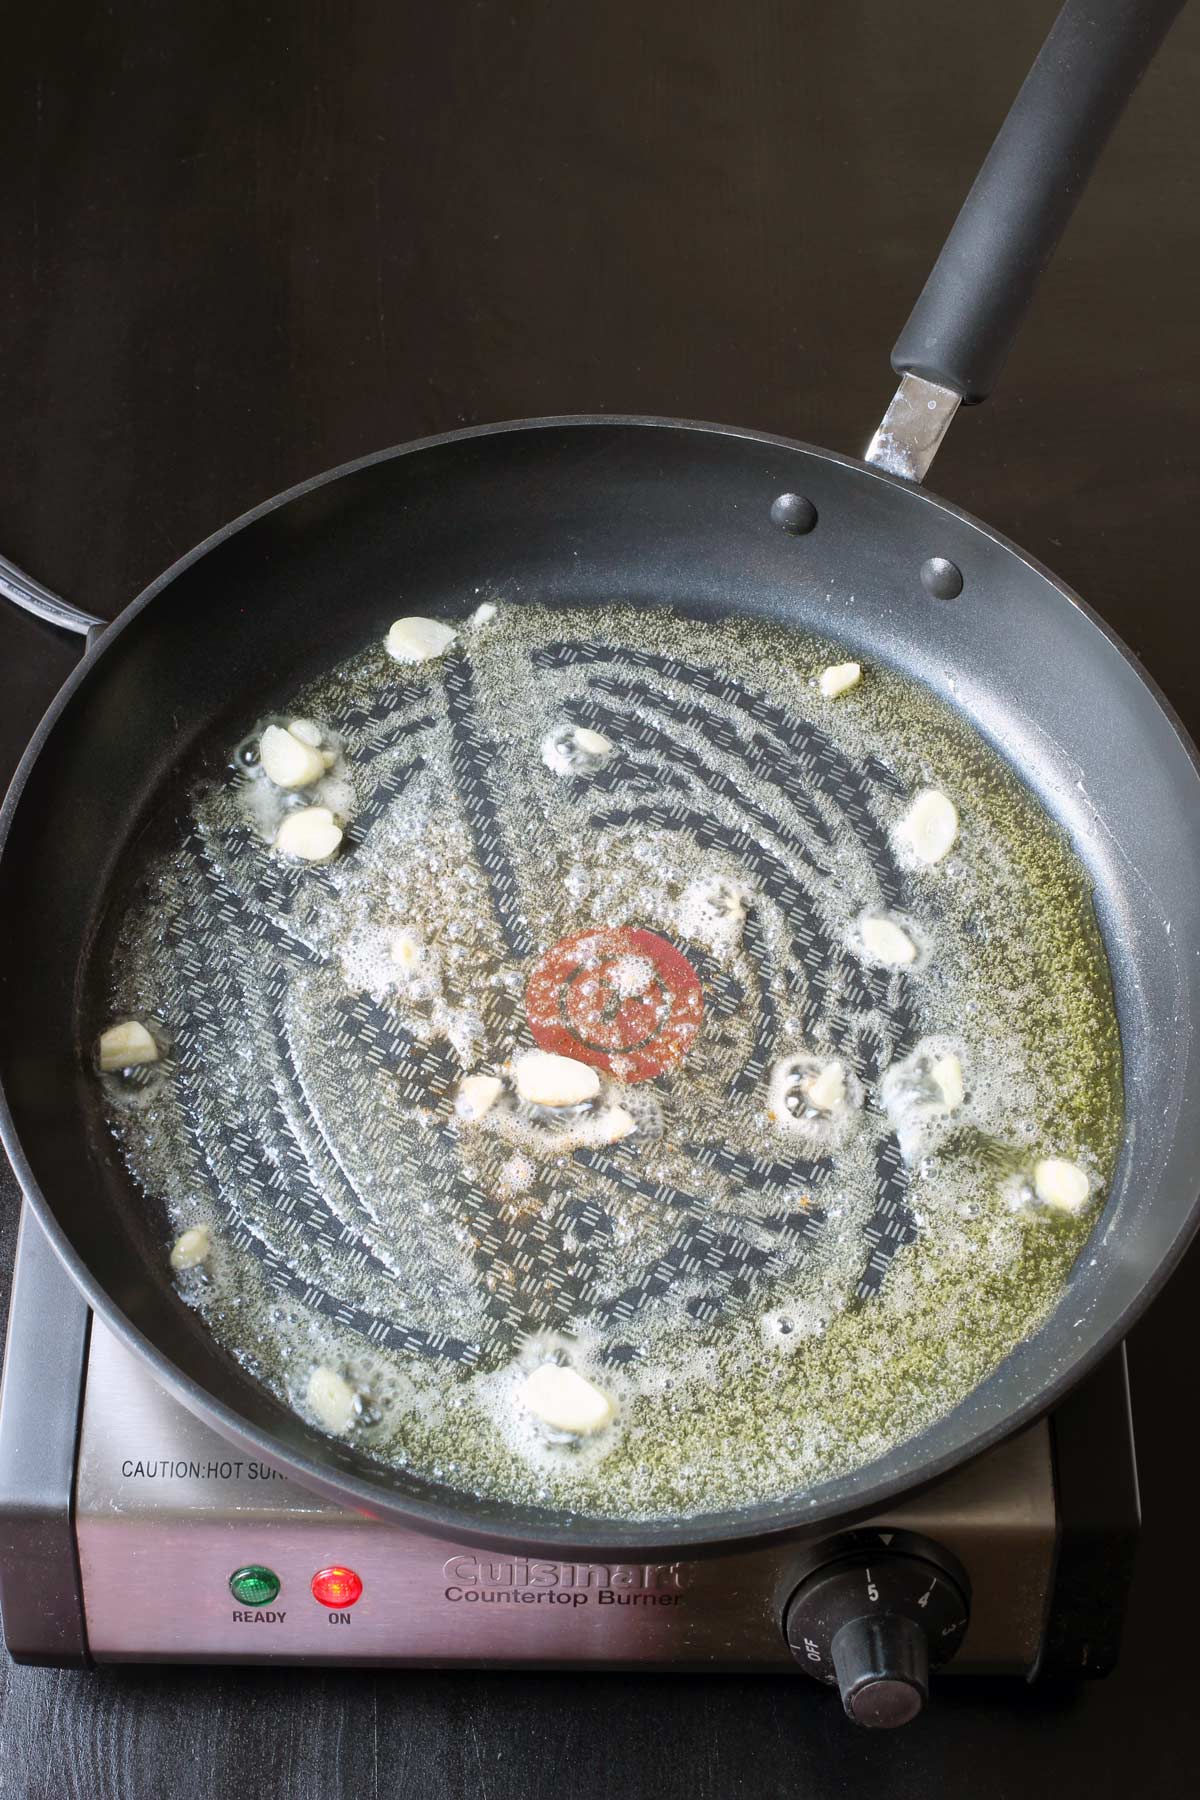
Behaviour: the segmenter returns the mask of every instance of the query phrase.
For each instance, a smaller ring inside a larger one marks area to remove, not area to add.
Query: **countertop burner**
[[[1124,1352],[1121,1348],[1051,1415],[882,1514],[748,1550],[640,1564],[568,1562],[442,1541],[336,1507],[228,1443],[182,1408],[90,1313],[27,1210],[17,1259],[0,1416],[0,1598],[8,1651],[19,1661],[61,1665],[102,1661],[285,1661],[441,1666],[549,1666],[802,1671],[840,1687],[850,1712],[870,1723],[898,1723],[920,1704],[928,1663],[954,1674],[1008,1674],[1026,1678],[1102,1676],[1116,1657],[1138,1526],[1136,1474]]]

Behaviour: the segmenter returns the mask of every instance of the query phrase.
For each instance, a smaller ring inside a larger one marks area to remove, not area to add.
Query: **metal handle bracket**
[[[865,460],[874,466],[918,483],[923,480],[961,403],[961,396],[953,390],[912,374],[905,374],[866,452]]]
[[[53,625],[86,637],[92,632],[102,630],[108,621],[85,611],[64,600],[9,561],[0,555],[0,594],[29,613]]]

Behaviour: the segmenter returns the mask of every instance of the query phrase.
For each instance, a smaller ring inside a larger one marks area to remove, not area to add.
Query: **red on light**
[[[314,1597],[321,1605],[333,1609],[351,1608],[359,1599],[363,1591],[363,1583],[358,1574],[351,1569],[340,1566],[330,1566],[319,1571],[312,1577],[311,1588]]]

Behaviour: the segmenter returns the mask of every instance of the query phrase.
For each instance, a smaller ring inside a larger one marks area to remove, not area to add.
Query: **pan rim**
[[[471,1523],[470,1510],[488,1511],[496,1502],[429,1484],[431,1495],[454,1495],[453,1503],[388,1495],[383,1464],[380,1483],[316,1465],[209,1393],[150,1341],[110,1299],[72,1246],[32,1171],[0,1082],[0,1138],[25,1198],[60,1259],[106,1328],[135,1353],[166,1390],[229,1440],[280,1465],[304,1486],[363,1511],[459,1544],[613,1558],[636,1561],[672,1552],[702,1553],[768,1545],[823,1526],[868,1516],[884,1505],[918,1491],[1043,1416],[1118,1344],[1168,1281],[1200,1223],[1199,1191],[1150,1277],[1125,1309],[1079,1358],[1034,1384],[1026,1399],[967,1436],[967,1443],[853,1493],[838,1492],[825,1500],[804,1495],[678,1520],[619,1521],[560,1512],[556,1522],[521,1523],[530,1508],[512,1508],[517,1517],[490,1526]],[[172,563],[118,614],[64,682],[31,737],[0,808],[0,858],[31,771],[76,691],[135,619],[182,574],[236,534],[289,503],[365,468],[454,443],[532,431],[609,428],[692,432],[759,443],[829,463],[902,490],[980,534],[1034,572],[1103,635],[1157,705],[1200,780],[1200,753],[1168,698],[1113,629],[1051,570],[993,528],[935,493],[850,456],[780,435],[731,425],[649,415],[569,414],[494,422],[427,436],[378,450],[309,477],[237,516]],[[837,1490],[856,1479],[853,1470],[828,1484]]]

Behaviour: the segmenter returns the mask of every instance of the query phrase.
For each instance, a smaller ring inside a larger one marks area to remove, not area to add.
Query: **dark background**
[[[409,437],[480,420],[562,411],[642,411],[739,422],[858,452],[890,395],[887,349],[1054,10],[1053,0],[837,0],[294,0],[271,11],[239,1],[8,8],[0,80],[0,548],[89,609],[111,615],[172,560],[231,516],[326,466]],[[1195,1251],[1130,1343],[1145,1515],[1143,1550],[1122,1668],[1107,1684],[1066,1696],[950,1682],[929,1717],[889,1739],[855,1734],[804,1680],[148,1668],[61,1674],[0,1666],[0,1793],[15,1800],[158,1800],[158,1796],[411,1797],[776,1796],[1165,1796],[1195,1792],[1189,1536],[1200,1258]],[[1200,411],[1196,118],[1200,107],[1200,12],[1192,9],[1148,77],[1073,226],[995,400],[955,424],[933,484],[1047,561],[1123,632],[1195,731],[1200,729],[1195,443]],[[71,641],[5,608],[0,614],[0,764],[6,772],[75,653]],[[0,1264],[9,1265],[17,1199],[4,1172]]]

